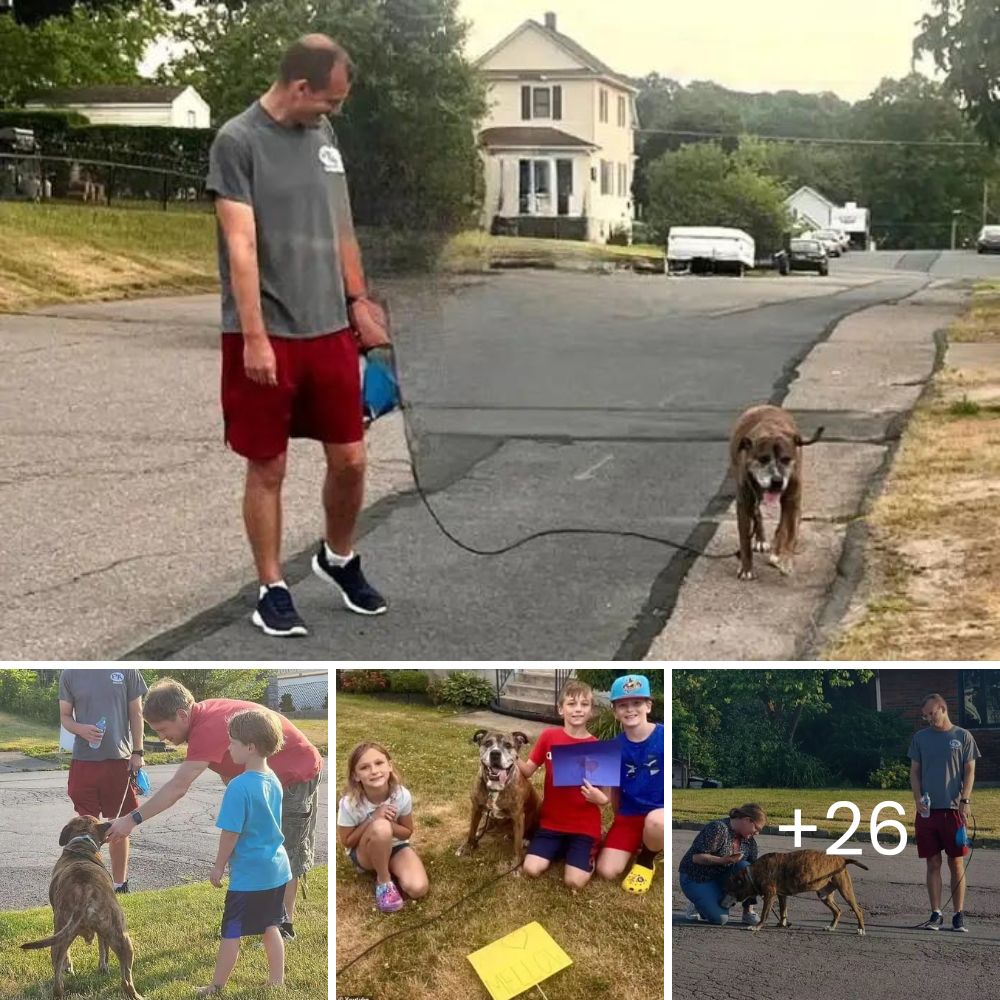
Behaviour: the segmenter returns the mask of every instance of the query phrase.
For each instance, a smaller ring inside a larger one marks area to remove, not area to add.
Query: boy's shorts
[[[966,857],[969,853],[969,847],[956,845],[956,835],[962,824],[960,811],[949,809],[933,809],[927,818],[917,814],[915,822],[915,832],[919,859],[938,855],[943,849],[948,857]]]
[[[348,855],[350,859],[354,864],[358,872],[366,874],[372,874],[371,870],[364,868],[359,862],[357,857],[356,848],[350,848]],[[390,852],[390,859],[399,851],[410,846],[408,842],[405,843],[393,845]]]
[[[646,815],[622,815],[618,814],[615,818],[606,836],[603,847],[619,850],[631,854],[639,851],[642,845],[642,837]]]
[[[139,808],[139,803],[130,779],[130,762],[127,758],[98,761],[72,760],[69,772],[67,792],[77,813],[82,816],[104,817],[110,821]]]
[[[282,805],[282,832],[285,839],[284,846],[289,858],[293,878],[300,878],[314,866],[314,847],[318,809],[318,785],[320,780],[318,776],[312,780],[293,784],[284,789]]]
[[[247,459],[261,461],[278,457],[286,451],[290,437],[303,437],[334,444],[356,443],[363,439],[363,422],[359,354],[353,331],[347,329],[311,338],[269,337],[276,358],[278,385],[262,385],[247,378],[244,366],[244,340],[240,333],[222,333],[222,362],[221,395],[226,443],[236,452]]]
[[[283,903],[285,884],[272,889],[253,891],[227,891],[221,926],[221,938],[226,939],[236,939],[250,935],[263,934],[270,926],[278,926],[288,920]]]
[[[565,858],[566,865],[588,872],[593,870],[598,842],[594,837],[549,830],[540,827],[532,839],[526,854],[531,854],[553,862]]]

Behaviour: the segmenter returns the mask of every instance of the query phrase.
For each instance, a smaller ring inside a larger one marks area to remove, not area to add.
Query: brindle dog
[[[132,982],[133,946],[127,931],[125,916],[114,892],[113,881],[100,856],[100,849],[111,823],[101,823],[92,816],[77,816],[64,827],[58,841],[64,849],[53,870],[49,894],[54,916],[55,934],[49,938],[20,945],[24,950],[50,947],[54,975],[53,998],[59,1000],[64,996],[63,975],[74,973],[69,948],[76,937],[81,936],[90,944],[97,935],[99,947],[99,972],[108,972],[108,947],[118,955],[124,993],[128,1000],[143,1000]]]
[[[826,930],[835,931],[842,912],[830,898],[835,889],[853,910],[858,922],[858,935],[865,935],[864,917],[856,899],[847,865],[855,865],[867,871],[868,867],[855,860],[832,856],[818,850],[799,850],[785,853],[770,853],[763,856],[751,865],[730,876],[726,884],[726,899],[744,900],[760,894],[764,899],[759,924],[750,928],[755,931],[762,929],[776,897],[779,902],[778,926],[785,927],[791,926],[787,918],[787,896],[815,890],[821,901],[835,914]]]

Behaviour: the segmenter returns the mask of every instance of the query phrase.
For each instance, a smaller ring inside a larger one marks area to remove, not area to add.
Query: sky
[[[653,71],[686,84],[693,80],[710,80],[734,90],[763,91],[790,89],[806,92],[831,91],[851,102],[866,98],[884,77],[901,77],[909,73],[912,41],[917,33],[916,22],[933,8],[932,0],[718,0],[618,0],[460,0],[460,15],[472,22],[468,55],[478,57],[529,17],[543,23],[546,10],[557,14],[557,29],[584,46],[619,73],[641,77]],[[918,68],[931,75],[931,67],[923,63]]]
[[[763,91],[790,89],[806,92],[831,91],[851,102],[866,98],[884,77],[900,78],[909,72],[912,41],[917,32],[916,22],[933,8],[933,0],[699,0],[511,0],[459,0],[460,15],[471,23],[466,55],[471,59],[482,55],[529,17],[543,23],[547,10],[556,13],[558,30],[574,39],[618,72],[639,78],[653,71],[686,84],[693,80],[710,80],[734,90]],[[169,47],[158,43],[140,68],[150,74],[169,52]],[[934,69],[925,61],[918,67],[930,76]],[[189,10],[190,4],[181,0],[180,7]]]

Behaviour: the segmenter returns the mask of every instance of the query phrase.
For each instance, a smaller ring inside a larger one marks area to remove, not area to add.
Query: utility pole
[[[961,209],[954,209],[952,213],[951,238],[950,247],[953,252],[956,248],[956,236],[958,220],[961,213]]]
[[[984,177],[983,186],[982,220],[982,225],[985,226],[988,222],[988,179]]]

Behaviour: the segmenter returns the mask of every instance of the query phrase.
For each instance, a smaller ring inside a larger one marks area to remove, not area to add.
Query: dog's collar
[[[85,841],[89,842],[94,849],[95,853],[99,853],[100,847],[90,835],[81,835],[71,839],[66,845],[67,848],[78,842]]]

